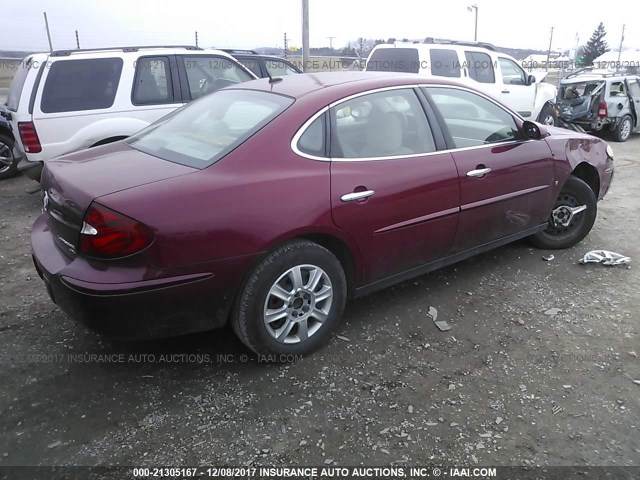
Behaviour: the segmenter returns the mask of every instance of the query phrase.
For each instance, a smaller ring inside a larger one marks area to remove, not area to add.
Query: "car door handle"
[[[341,196],[341,201],[343,202],[347,202],[351,201],[364,199],[369,197],[376,193],[372,190],[367,190],[365,191],[354,192]]]
[[[511,92],[508,90],[503,90],[502,89],[501,93],[507,94]]]
[[[491,168],[486,167],[488,168],[482,168],[469,171],[465,174],[469,177],[481,177],[491,172]]]

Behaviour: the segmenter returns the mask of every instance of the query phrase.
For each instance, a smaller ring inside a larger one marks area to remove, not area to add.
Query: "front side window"
[[[511,60],[503,57],[499,57],[498,59],[502,73],[503,83],[510,85],[527,85],[527,76],[522,68],[515,63]]]
[[[293,68],[287,63],[283,61],[274,59],[270,59],[265,61],[265,66],[269,73],[273,77],[278,77],[300,73]]]
[[[184,62],[191,99],[196,99],[218,89],[254,79],[237,64],[231,60],[223,57],[211,56],[185,56]]]
[[[464,90],[449,88],[426,87],[425,89],[442,116],[456,148],[463,148],[513,140],[519,138],[519,131],[514,118],[506,111],[491,101],[474,93]]]
[[[136,63],[136,69],[133,93],[133,104],[140,105],[170,103],[174,101],[173,89],[170,71],[169,57],[142,57]]]
[[[435,151],[433,136],[423,109],[414,91],[408,88],[384,91],[361,96],[344,102],[331,109],[332,131],[331,156],[335,158],[365,158],[386,157],[423,154]]]
[[[480,83],[495,83],[495,75],[493,63],[490,56],[481,52],[469,51],[465,51],[465,58],[470,78]]]
[[[100,58],[94,59],[61,60],[52,63],[44,85],[41,103],[41,111],[45,113],[51,113],[88,110],[109,108],[113,105],[121,74],[123,63],[122,58]]]
[[[238,58],[238,61],[243,64],[243,65],[254,73],[258,78],[262,77],[262,75],[259,61],[257,59],[253,58]]]
[[[460,64],[456,50],[446,49],[431,49],[430,51],[431,73],[436,76],[451,77],[460,77]]]
[[[145,153],[173,162],[197,168],[205,168],[221,158],[241,144],[270,122],[293,103],[293,99],[280,95],[264,92],[245,90],[223,90],[215,93],[179,109],[132,136],[126,142],[132,147]]]

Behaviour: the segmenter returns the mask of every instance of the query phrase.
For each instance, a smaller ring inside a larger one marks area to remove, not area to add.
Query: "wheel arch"
[[[340,262],[343,268],[347,282],[349,296],[357,284],[358,278],[357,274],[358,270],[356,260],[348,244],[344,241],[336,236],[325,233],[310,233],[292,239],[292,241],[299,240],[307,240],[315,243],[325,248],[335,255]]]
[[[260,263],[268,254],[286,244],[298,241],[309,241],[317,244],[325,248],[335,255],[342,266],[344,270],[347,283],[347,298],[351,298],[353,293],[359,282],[361,277],[361,260],[359,252],[355,246],[351,246],[348,239],[343,238],[331,231],[320,231],[315,230],[311,231],[294,232],[276,239],[259,255],[254,260],[251,265],[246,271],[234,295],[227,317],[227,323],[229,323],[248,278]]]
[[[4,135],[10,138],[14,141],[15,141],[15,137],[12,130],[7,127],[3,126],[5,125],[0,125],[0,135]]]
[[[600,179],[598,171],[594,166],[586,162],[582,162],[576,166],[570,174],[584,181],[593,191],[596,197],[599,198],[600,184]]]

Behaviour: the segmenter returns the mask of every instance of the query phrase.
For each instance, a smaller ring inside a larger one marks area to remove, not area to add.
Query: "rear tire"
[[[574,176],[570,176],[563,187],[554,205],[553,210],[564,207],[576,207],[585,205],[587,209],[574,215],[567,226],[557,225],[554,221],[553,212],[549,215],[548,225],[546,229],[528,238],[535,247],[546,249],[565,249],[575,245],[585,238],[592,228],[597,215],[597,198],[591,187],[582,180]]]
[[[630,136],[633,129],[633,118],[629,115],[625,115],[620,121],[617,125],[613,131],[613,137],[615,141],[620,142],[624,142],[628,140]]]
[[[0,180],[7,179],[17,175],[18,171],[17,166],[17,161],[13,155],[14,140],[4,134],[0,134],[0,157],[11,161],[11,165],[5,165],[4,163],[0,163]]]
[[[245,345],[256,353],[265,355],[284,354],[305,354],[314,351],[327,341],[341,319],[347,296],[347,284],[343,268],[338,259],[324,247],[309,241],[296,241],[281,246],[269,254],[255,268],[246,281],[238,298],[232,314],[231,323],[236,334]]]

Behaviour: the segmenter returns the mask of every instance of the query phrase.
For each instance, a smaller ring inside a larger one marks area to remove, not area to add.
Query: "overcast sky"
[[[183,0],[168,2],[150,0],[0,0],[0,17],[3,21],[0,37],[0,49],[49,50],[42,12],[47,11],[54,49],[75,48],[75,29],[79,31],[81,48],[140,44],[194,44],[194,32],[198,30],[200,46],[251,48],[256,47],[282,47],[284,31],[289,36],[291,46],[301,46],[301,0]],[[478,39],[506,47],[548,49],[550,27],[554,26],[553,49],[568,49],[575,46],[577,33],[581,43],[585,43],[599,22],[604,22],[610,47],[618,48],[623,22],[628,21],[625,36],[625,46],[640,48],[640,28],[637,21],[640,11],[640,2],[608,2],[622,7],[608,8],[606,3],[565,2],[558,0],[515,1],[483,0],[448,0],[442,3],[428,0],[310,0],[310,35],[312,47],[329,46],[329,36],[335,37],[332,45],[341,47],[358,38],[423,38],[429,36],[473,41],[474,15],[466,9],[472,3],[478,4]]]

